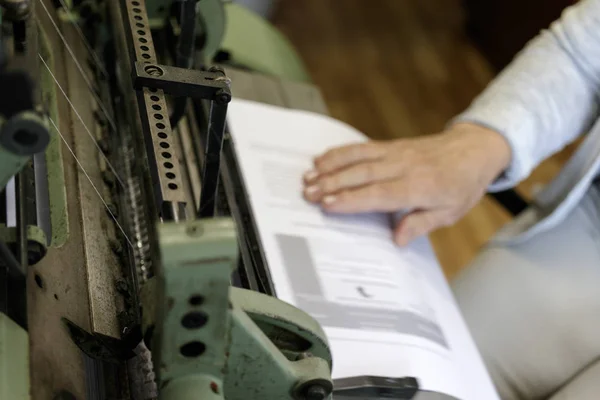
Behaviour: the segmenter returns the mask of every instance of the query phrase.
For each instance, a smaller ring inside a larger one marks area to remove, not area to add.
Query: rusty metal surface
[[[112,173],[107,166],[103,164],[104,171],[101,170],[102,159],[96,144],[101,138],[97,134],[94,112],[102,113],[86,88],[84,79],[73,62],[66,62],[68,81],[68,96],[77,109],[77,115],[72,120],[73,140],[73,149],[81,167],[77,171],[83,230],[82,235],[85,254],[82,265],[86,272],[89,302],[90,326],[90,333],[102,335],[117,339],[121,337],[120,326],[116,315],[124,309],[123,300],[117,289],[117,281],[122,278],[121,269],[118,258],[112,250],[111,242],[123,241],[123,234],[116,226],[107,208],[116,215],[116,207],[102,177],[103,171],[106,175]],[[65,37],[72,46],[76,57],[80,60],[86,59],[87,54],[83,46],[77,46],[78,38],[75,31],[69,28],[65,32]]]
[[[154,188],[158,206],[161,212],[165,212],[172,205],[177,211],[185,203],[185,194],[183,186],[178,154],[173,151],[173,135],[169,120],[169,116],[163,91],[159,89],[144,89],[138,93],[138,101],[140,105],[140,110],[144,109],[146,115],[142,115],[142,124],[146,125],[144,131],[149,132],[150,137],[146,137],[148,155],[153,175]],[[147,16],[145,1],[126,1],[125,6],[125,17],[130,23],[124,28],[130,30],[129,35],[131,39],[134,52],[135,61],[146,64],[157,62],[154,46]]]
[[[51,399],[61,391],[68,391],[77,399],[86,399],[86,371],[81,351],[71,340],[61,318],[66,318],[85,330],[112,337],[119,337],[117,313],[123,307],[115,284],[119,274],[117,259],[111,252],[111,239],[118,238],[121,233],[116,230],[93,188],[66,147],[63,152],[70,236],[62,248],[50,248],[46,257],[30,271],[28,278],[28,292],[32,377],[32,399]],[[56,78],[67,92],[78,111],[92,132],[94,105],[80,74],[46,15],[39,12],[40,23],[53,45]],[[110,199],[109,192],[104,190],[97,152],[78,117],[71,109],[65,98],[58,92],[59,129],[75,152],[97,188],[106,199]],[[81,55],[80,59],[85,60],[83,47],[69,23],[61,23],[55,14],[54,19],[73,48],[74,52]],[[169,125],[163,94],[145,90],[142,94],[142,101],[159,106],[164,116],[164,126]],[[167,161],[157,162],[167,190],[172,179],[166,175],[173,170],[165,165]],[[165,141],[157,134],[164,131],[170,139],[171,131],[162,128],[152,131],[154,148],[162,148],[160,143]],[[139,360],[133,360],[135,370],[140,365],[148,365],[148,355],[143,352]],[[118,55],[126,60],[123,43],[117,41]],[[139,35],[135,51],[144,59],[142,45]],[[118,15],[119,1],[110,3],[113,16]],[[173,158],[179,153],[174,151],[170,162],[179,169],[181,162]],[[182,162],[188,168],[193,165],[191,153]],[[149,368],[141,374],[142,380],[151,376],[152,372]],[[181,140],[184,144],[192,143],[187,132]],[[53,10],[50,0],[42,0],[49,10]],[[178,147],[182,145],[176,141],[166,143]],[[129,79],[124,79],[125,89],[129,88]],[[172,197],[169,201],[180,201],[180,197]],[[171,196],[177,193],[165,190]],[[143,176],[148,172],[142,168]],[[199,185],[196,181],[189,186]],[[184,201],[190,198],[189,192]],[[151,96],[158,96],[158,101]]]
[[[182,175],[183,188],[185,194],[186,212],[186,216],[194,216],[199,204],[201,189],[199,161],[197,157],[194,139],[200,137],[197,122],[190,110],[179,124],[176,130],[174,130],[175,136],[174,142],[175,152],[180,155],[179,159],[180,168]]]
[[[86,174],[104,198],[110,201],[110,196],[102,180],[98,150],[83,126],[84,122],[93,136],[97,133],[93,113],[96,106],[79,70],[52,23],[50,17],[57,24],[74,54],[81,60],[86,60],[87,55],[75,30],[70,23],[62,23],[54,12],[54,8],[49,0],[43,0],[51,15],[38,8],[37,16],[40,25],[52,46],[53,62],[52,73],[77,110],[76,114],[61,91],[57,90],[58,115],[58,129],[68,145],[63,143],[63,157],[68,212],[69,235],[65,244],[58,248],[50,247],[45,258],[28,271],[28,317],[30,337],[31,395],[34,399],[53,399],[59,392],[68,392],[77,399],[86,399],[86,370],[82,352],[73,342],[63,320],[67,319],[79,327],[89,332],[115,338],[120,336],[117,314],[122,308],[121,296],[116,290],[116,279],[120,276],[118,262],[111,249],[111,241],[121,232],[116,232],[112,220]],[[68,148],[74,151],[83,169],[78,164]],[[80,61],[80,65],[87,71],[87,63]]]
[[[61,248],[50,248],[44,259],[34,267],[29,269],[27,286],[28,290],[28,317],[30,341],[31,393],[32,398],[41,400],[50,399],[62,390],[70,392],[78,399],[85,399],[85,374],[82,356],[79,349],[71,340],[61,320],[64,316],[85,329],[90,329],[89,306],[86,281],[86,274],[83,264],[85,256],[82,239],[83,234],[80,195],[77,180],[77,163],[67,149],[63,145],[63,159],[69,217],[69,239]],[[67,56],[64,47],[47,14],[38,10],[37,16],[42,28],[52,46],[55,67],[64,65]],[[72,114],[68,103],[59,91],[57,96],[59,118],[58,127],[68,143],[73,144]],[[54,67],[53,73],[63,88],[67,86],[67,69]],[[53,9],[51,2],[47,0],[43,2],[49,10]],[[54,21],[58,20],[54,14]]]
[[[157,170],[157,174],[156,178],[162,194],[162,201],[176,204],[185,202],[185,194],[183,188],[182,178],[178,153],[174,151],[173,136],[169,122],[169,117],[164,96],[157,95],[159,91],[145,88],[143,91],[143,99],[146,109],[146,117],[149,123],[150,138],[152,143],[152,154],[156,163]]]

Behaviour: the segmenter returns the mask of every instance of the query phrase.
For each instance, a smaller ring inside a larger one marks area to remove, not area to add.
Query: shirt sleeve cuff
[[[497,179],[492,182],[488,188],[488,192],[496,192],[506,190],[514,187],[529,176],[538,162],[535,151],[536,134],[535,119],[528,110],[513,101],[508,109],[499,109],[502,107],[486,106],[477,104],[473,105],[463,113],[451,120],[450,124],[454,124],[459,122],[476,124],[492,130],[502,135],[510,146],[511,152],[511,161],[509,165]]]

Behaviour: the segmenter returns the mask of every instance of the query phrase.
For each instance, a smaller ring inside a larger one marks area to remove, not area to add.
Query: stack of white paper
[[[443,393],[462,400],[494,400],[498,397],[462,318],[429,242],[425,237],[404,248],[398,248],[392,241],[391,216],[382,214],[344,216],[326,214],[319,207],[306,203],[302,197],[302,174],[311,167],[313,157],[334,146],[366,140],[365,136],[345,124],[326,116],[235,99],[229,106],[228,123],[236,149],[243,177],[278,298],[288,302],[307,312],[320,322],[328,336],[334,360],[333,378],[372,375],[387,377],[415,376],[420,382],[422,389]]]

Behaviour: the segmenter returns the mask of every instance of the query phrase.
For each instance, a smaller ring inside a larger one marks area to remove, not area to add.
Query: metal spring
[[[124,145],[118,147],[122,149],[123,170],[126,183],[124,190],[128,213],[127,218],[133,244],[133,258],[138,290],[152,277],[152,260],[150,254],[150,239],[144,209],[144,196],[141,179],[138,174],[134,174],[136,163],[135,151],[132,141],[134,140],[130,132],[125,132],[123,139]],[[132,400],[156,400],[158,396],[154,370],[150,352],[142,339],[135,350],[136,355],[126,363],[130,381],[133,385],[131,396]]]
[[[142,189],[142,184],[139,177],[133,173],[136,160],[134,148],[131,135],[127,135],[124,139],[125,144],[120,146],[123,150],[123,165],[126,184],[124,189],[128,212],[127,216],[131,233],[131,237],[133,244],[133,255],[137,278],[138,287],[144,284],[152,275],[152,262],[150,254],[150,241],[147,223],[144,211],[144,195]]]

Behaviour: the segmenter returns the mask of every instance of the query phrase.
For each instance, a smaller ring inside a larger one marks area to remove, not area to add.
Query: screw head
[[[212,66],[209,70],[209,72],[214,73],[220,73],[224,74],[224,72],[225,72],[223,68],[219,66]]]
[[[328,397],[329,393],[328,392],[323,386],[316,384],[309,387],[306,392],[306,400],[324,400]]]
[[[144,71],[148,74],[155,77],[159,77],[163,75],[165,73],[164,72],[160,67],[153,65],[148,65],[144,67]]]
[[[186,231],[187,235],[191,237],[198,237],[203,235],[204,231],[201,225],[194,224],[190,224],[192,225],[187,226]]]
[[[218,90],[215,96],[215,101],[219,104],[226,104],[230,102],[231,98],[231,94],[227,92],[222,89],[221,89],[219,90]]]

